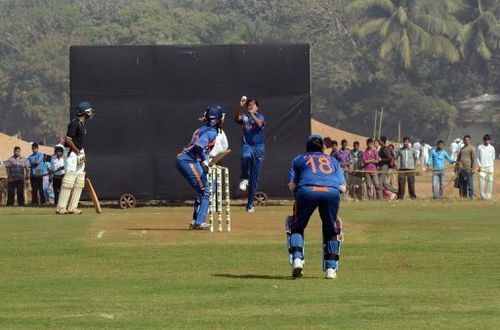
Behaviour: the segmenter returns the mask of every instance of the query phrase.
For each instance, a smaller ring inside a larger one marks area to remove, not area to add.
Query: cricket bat
[[[90,196],[95,209],[96,213],[100,214],[102,211],[100,203],[96,193],[92,184],[89,178],[86,178],[85,181],[85,187],[87,190]]]

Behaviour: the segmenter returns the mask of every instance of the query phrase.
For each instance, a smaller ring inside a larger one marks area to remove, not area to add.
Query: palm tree
[[[467,23],[463,25],[456,39],[458,42],[461,55],[464,58],[470,57],[476,53],[480,58],[487,61],[491,59],[493,50],[500,50],[500,19],[496,19],[500,16],[500,1],[496,0],[471,0],[467,2],[469,6],[468,11],[474,14]]]
[[[451,40],[458,35],[460,28],[459,21],[451,14],[461,8],[461,0],[354,0],[348,5],[347,10],[357,15],[361,21],[353,29],[354,34],[362,38],[377,34],[381,39],[378,54],[381,59],[386,60],[394,54],[401,59],[404,69],[411,68],[412,47],[417,47],[424,51],[430,52],[435,56],[442,56],[451,63],[459,62],[460,58],[460,53]]]

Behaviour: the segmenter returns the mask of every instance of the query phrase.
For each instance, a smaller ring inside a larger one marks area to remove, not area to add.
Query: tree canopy
[[[65,130],[69,100],[69,45],[143,45],[306,42],[311,44],[311,65],[313,117],[338,127],[369,135],[374,110],[383,106],[387,114],[383,133],[394,139],[396,122],[402,121],[405,134],[427,139],[443,138],[447,127],[457,114],[456,104],[463,99],[485,93],[498,94],[500,87],[500,0],[194,0],[119,0],[111,1],[89,0],[2,0],[0,4],[0,131],[13,134],[19,131],[29,139],[53,141],[56,134]],[[431,119],[422,127],[421,116]]]

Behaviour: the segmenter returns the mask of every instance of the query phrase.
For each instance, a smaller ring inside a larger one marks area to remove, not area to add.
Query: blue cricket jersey
[[[290,168],[288,180],[289,183],[294,183],[299,188],[305,186],[313,186],[330,187],[338,189],[342,185],[346,183],[343,172],[337,160],[321,152],[306,152],[306,153],[298,155],[293,161]]]
[[[213,148],[215,144],[215,140],[217,135],[217,130],[214,126],[204,125],[198,129],[193,133],[192,138],[190,144],[185,147],[182,152],[183,153],[189,156],[194,160],[199,161],[203,161],[207,159],[210,152]]]
[[[248,113],[241,114],[242,120],[239,122],[242,126],[243,132],[242,143],[247,144],[251,146],[257,145],[261,145],[265,144],[265,132],[264,134],[265,120],[264,116],[260,112],[256,112],[255,115],[257,118],[263,122],[263,126],[259,128],[255,122]]]

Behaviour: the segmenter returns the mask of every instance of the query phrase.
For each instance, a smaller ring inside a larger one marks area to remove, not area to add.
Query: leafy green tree
[[[498,49],[499,0],[204,0],[117,0],[111,1],[89,0],[0,0],[0,131],[15,133],[19,130],[29,139],[52,138],[56,132],[64,130],[68,114],[69,97],[68,46],[73,44],[100,45],[268,43],[311,43],[312,116],[341,128],[371,135],[374,108],[385,107],[384,134],[394,137],[398,119],[405,123],[403,129],[413,135],[432,138],[434,133],[442,131],[455,112],[453,105],[464,99],[486,93],[498,94],[500,83],[500,53]],[[428,118],[422,131],[412,120],[418,122],[419,112]],[[486,49],[480,45],[483,38]]]
[[[142,45],[146,44],[155,45],[182,44],[208,44],[223,43],[228,26],[228,20],[215,14],[191,10],[181,7],[169,7],[159,1],[149,1],[145,2],[135,2],[130,5],[116,11],[107,23],[89,29],[88,43],[93,44],[118,45]]]
[[[363,38],[373,35],[379,35],[380,44],[377,55],[384,60],[388,60],[392,55],[396,55],[401,61],[403,68],[407,69],[411,67],[413,46],[437,56],[442,56],[451,63],[457,63],[460,59],[460,55],[456,47],[450,39],[457,35],[459,28],[458,21],[450,14],[459,8],[459,2],[452,0],[354,0],[348,6],[348,11],[356,13],[362,21],[355,25],[353,30],[359,37]]]
[[[450,121],[453,122],[457,113],[457,109],[441,98],[427,94],[424,90],[414,87],[407,83],[389,84],[377,82],[358,86],[350,90],[343,96],[343,101],[339,106],[349,112],[349,120],[344,123],[343,128],[369,136],[373,135],[373,117],[376,109],[384,108],[384,113],[382,129],[382,134],[392,139],[397,139],[398,122],[401,121],[403,134],[431,141],[446,137]]]
[[[467,22],[462,26],[459,33],[456,38],[460,45],[459,49],[463,58],[468,58],[478,56],[483,60],[488,61],[493,57],[493,52],[500,49],[500,2],[497,0],[467,0],[468,5],[467,10],[463,15]]]
[[[0,130],[11,134],[21,131],[24,137],[37,140],[44,136],[54,136],[55,132],[62,130],[67,118],[66,111],[69,100],[68,90],[69,80],[67,48],[69,44],[78,43],[79,38],[74,32],[79,30],[82,19],[72,6],[50,1],[37,3],[28,1],[17,2],[13,1],[5,4],[6,10],[1,10],[0,29],[0,36],[3,41],[0,45],[0,110]]]

